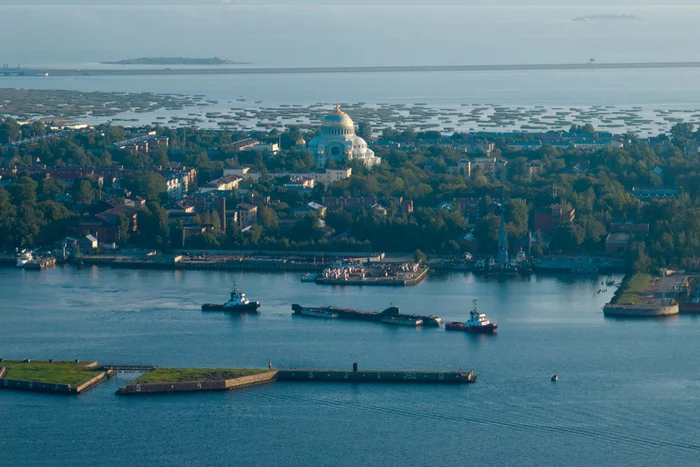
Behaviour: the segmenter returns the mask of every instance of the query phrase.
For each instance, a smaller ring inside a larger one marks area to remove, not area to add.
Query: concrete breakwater
[[[450,371],[392,371],[370,370],[365,371],[321,370],[277,370],[277,381],[316,382],[359,382],[406,383],[463,384],[476,382],[476,376],[472,372]]]
[[[153,383],[140,383],[130,384],[122,387],[115,393],[119,395],[153,394],[160,393],[185,392],[214,391],[221,391],[230,390],[270,383],[276,380],[277,371],[269,371],[256,375],[239,377],[226,380],[192,381]]]
[[[302,369],[262,371],[258,374],[222,380],[183,381],[149,383],[136,381],[120,388],[115,394],[120,395],[138,395],[183,392],[221,391],[238,389],[275,382],[325,382],[348,383],[390,383],[413,384],[419,383],[430,384],[462,384],[475,383],[477,379],[473,372],[451,371],[412,371],[370,370],[360,371],[355,363],[353,371],[335,370],[312,370]]]
[[[610,303],[606,304],[603,308],[604,315],[612,317],[625,317],[648,318],[669,316],[679,314],[678,296],[681,286],[684,281],[684,275],[672,275],[660,277],[656,277],[645,274],[635,274],[625,277]]]
[[[675,315],[679,313],[679,307],[678,303],[670,303],[666,305],[658,304],[622,305],[606,304],[603,309],[605,316],[618,317],[637,317],[641,318],[648,317],[659,317]]]
[[[5,377],[7,373],[7,369],[3,367],[0,371],[0,389],[58,394],[67,395],[78,395],[100,384],[115,374],[115,370],[108,370],[96,373],[95,376],[77,385],[58,383],[11,379]]]

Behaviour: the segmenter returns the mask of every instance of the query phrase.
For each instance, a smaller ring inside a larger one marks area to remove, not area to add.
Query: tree
[[[278,220],[277,215],[274,210],[265,206],[260,206],[258,210],[258,221],[265,231],[271,233],[277,231],[278,227]]]
[[[370,140],[373,136],[372,127],[370,123],[366,121],[364,121],[359,123],[358,128],[357,135],[366,140]]]
[[[296,222],[294,226],[288,231],[288,238],[293,241],[302,242],[306,242],[319,240],[323,235],[319,220],[315,215],[309,213]]]
[[[520,238],[526,234],[528,230],[529,211],[525,200],[521,199],[509,199],[505,205],[505,219],[508,224],[508,232],[515,238]]]
[[[83,204],[88,204],[92,203],[95,199],[97,194],[91,183],[88,179],[81,179],[75,181],[71,189],[71,194],[75,202]]]
[[[413,256],[414,256],[414,260],[418,263],[420,263],[424,262],[427,258],[427,257],[420,249],[416,249]]]
[[[11,201],[15,206],[19,206],[25,203],[32,203],[36,202],[38,184],[29,177],[23,176],[9,187],[9,192]]]
[[[647,254],[645,246],[643,242],[634,242],[627,251],[626,256],[626,268],[628,272],[650,272],[651,260]]]
[[[21,136],[21,127],[14,119],[10,118],[6,118],[5,120],[0,120],[0,144],[4,144],[12,142],[18,140]]]
[[[133,192],[134,195],[141,196],[148,200],[156,200],[159,198],[159,194],[165,191],[165,179],[159,174],[153,172],[141,171],[136,172],[132,172],[125,175],[122,181],[122,185],[128,190]]]
[[[496,250],[498,243],[498,232],[500,224],[500,217],[490,214],[477,221],[474,230],[474,235],[481,251],[489,251],[493,252]]]

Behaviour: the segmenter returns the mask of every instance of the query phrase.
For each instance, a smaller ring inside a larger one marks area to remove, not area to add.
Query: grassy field
[[[175,369],[159,368],[146,374],[131,383],[164,383],[224,380],[245,376],[249,376],[267,372],[267,369],[232,369],[210,368]]]
[[[97,375],[98,371],[85,368],[85,363],[62,362],[50,363],[46,361],[34,361],[27,363],[20,361],[3,361],[0,365],[7,368],[7,372],[4,378],[10,379],[71,385],[75,386]]]
[[[636,274],[625,279],[616,293],[612,301],[612,304],[621,305],[633,305],[641,303],[643,300],[642,296],[646,294],[649,290],[652,278],[649,274]]]

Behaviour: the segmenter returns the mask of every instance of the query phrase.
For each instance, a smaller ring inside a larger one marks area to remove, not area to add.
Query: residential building
[[[680,189],[675,187],[633,187],[631,195],[646,203],[651,200],[668,200],[677,198],[680,193]]]
[[[305,205],[301,207],[293,209],[292,212],[296,217],[301,217],[309,213],[315,214],[320,218],[324,218],[327,212],[327,208],[319,203],[314,202],[310,202]]]
[[[80,248],[81,254],[91,254],[97,250],[99,244],[97,238],[89,234],[79,239],[77,243]]]
[[[246,151],[253,151],[263,153],[277,154],[280,149],[278,143],[266,144],[258,143],[244,149],[242,150]]]
[[[626,233],[641,234],[645,234],[649,233],[650,228],[650,224],[646,222],[635,221],[619,220],[612,220],[610,223],[610,232],[615,233]]]
[[[241,203],[238,205],[237,212],[240,228],[242,229],[249,227],[257,223],[257,206],[245,203]]]
[[[353,211],[364,209],[368,210],[372,206],[378,202],[378,199],[373,197],[344,197],[324,196],[322,199],[322,204],[332,211],[342,208],[346,210]]]
[[[230,191],[238,189],[241,180],[242,180],[239,176],[233,175],[226,175],[218,179],[210,181],[199,189],[200,193],[205,193],[215,191]]]
[[[540,208],[535,212],[534,223],[534,230],[546,233],[550,233],[561,226],[573,223],[575,216],[575,208],[574,208],[560,204],[556,204],[546,208]]]
[[[605,243],[605,249],[606,253],[614,253],[619,254],[623,253],[627,250],[630,240],[630,235],[627,233],[610,233],[607,237]]]

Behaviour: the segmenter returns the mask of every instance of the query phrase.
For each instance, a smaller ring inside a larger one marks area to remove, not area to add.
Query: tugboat
[[[480,333],[493,334],[498,326],[496,323],[491,323],[488,319],[485,314],[479,311],[477,305],[477,300],[473,300],[474,307],[470,314],[470,319],[466,322],[448,322],[445,326],[446,330],[453,330],[474,333]]]
[[[260,305],[258,301],[252,302],[239,290],[235,282],[230,295],[230,300],[223,304],[206,304],[202,305],[202,311],[218,311],[249,312],[256,312]]]

